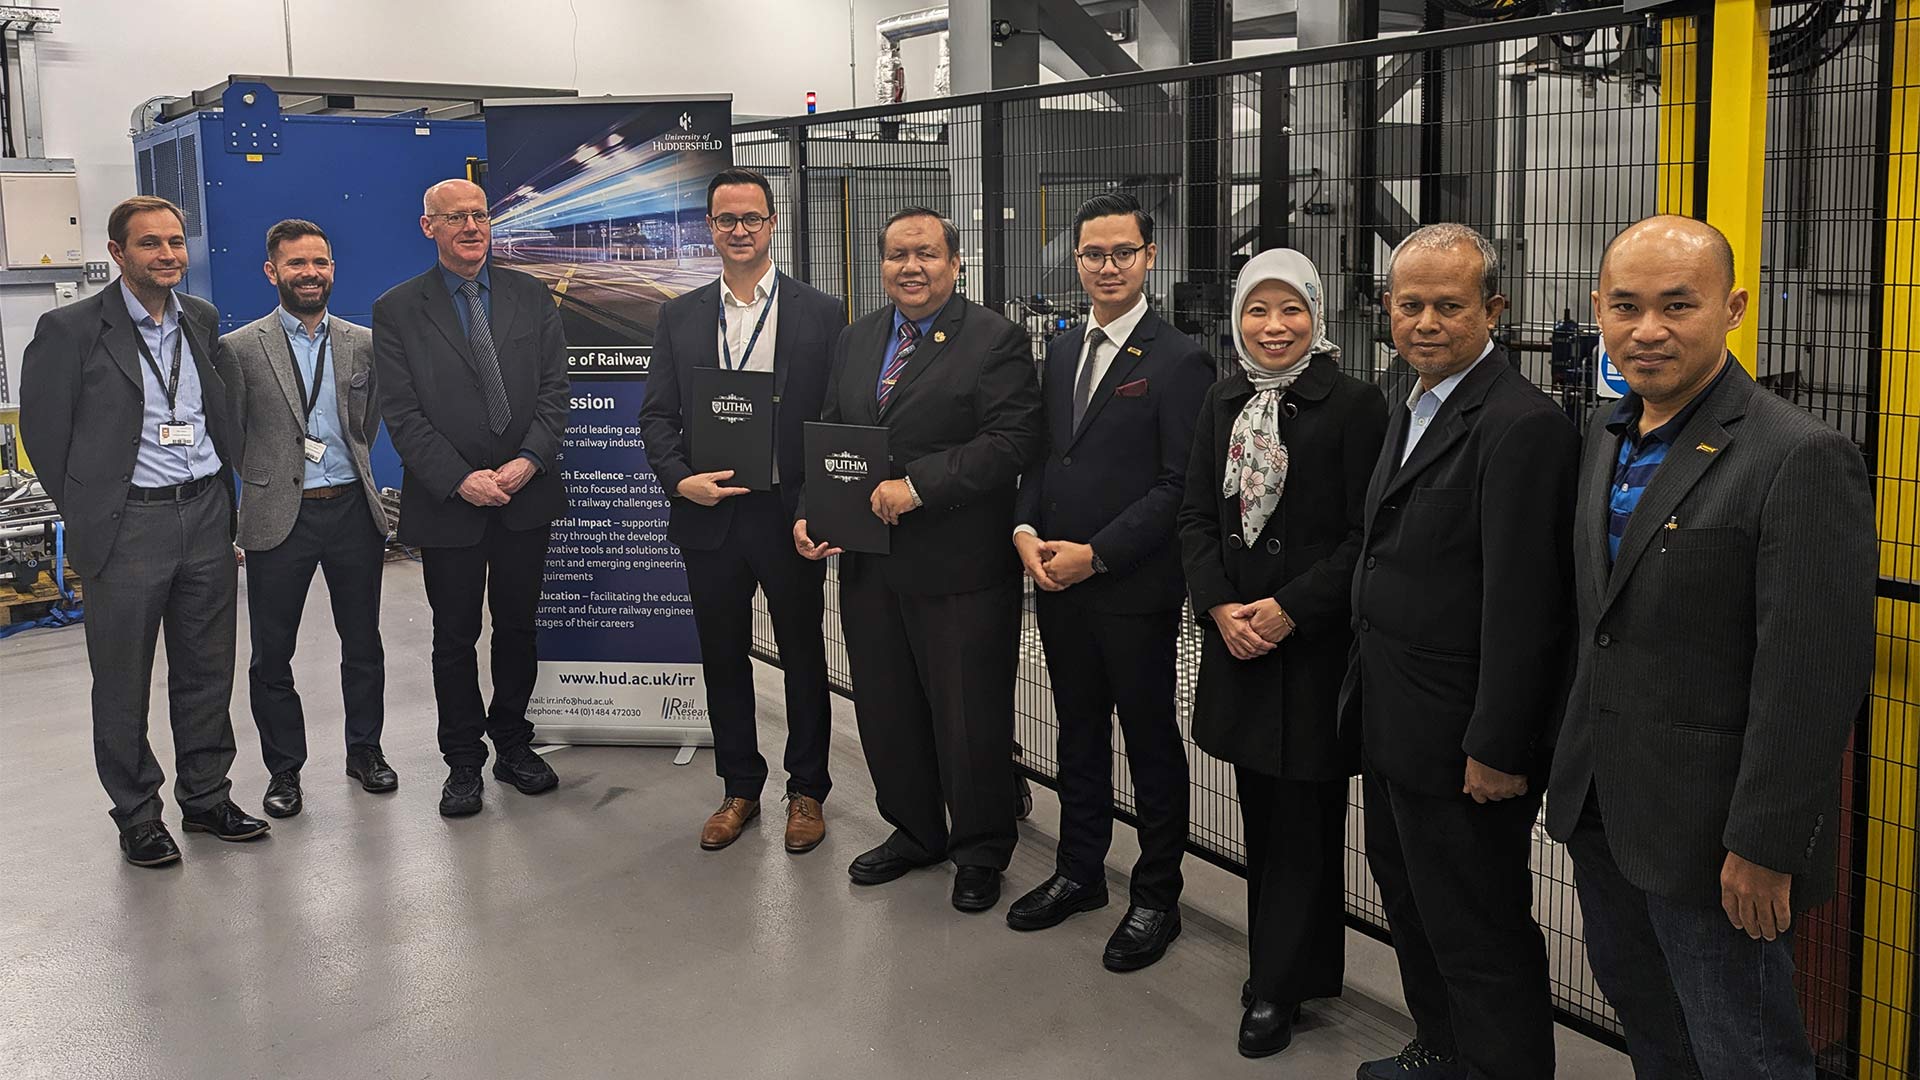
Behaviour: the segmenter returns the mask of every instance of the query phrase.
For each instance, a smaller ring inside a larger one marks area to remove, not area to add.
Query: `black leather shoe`
[[[1250,1058],[1267,1057],[1285,1050],[1291,1043],[1294,1024],[1299,1014],[1296,1005],[1255,1000],[1251,1003],[1243,1015],[1238,1034],[1238,1050],[1242,1056]]]
[[[1131,905],[1124,918],[1109,939],[1103,955],[1103,964],[1109,971],[1128,972],[1147,967],[1161,959],[1170,943],[1180,934],[1182,924],[1179,910],[1162,911]]]
[[[917,862],[899,855],[884,843],[861,854],[849,865],[848,872],[853,883],[864,885],[877,885],[893,881],[911,871],[931,864]]]
[[[151,820],[134,824],[120,833],[119,840],[126,861],[136,866],[149,867],[163,866],[178,861],[182,855],[163,821]]]
[[[557,787],[559,782],[556,773],[530,746],[521,746],[505,752],[497,757],[491,769],[495,778],[511,785],[524,794],[531,795],[539,794]]]
[[[270,830],[270,823],[246,815],[230,800],[224,800],[207,811],[183,816],[183,825],[187,832],[207,832],[224,841],[235,842],[250,840],[265,834]]]
[[[388,763],[379,747],[359,747],[348,752],[345,767],[346,775],[359,781],[364,790],[371,793],[388,793],[396,790],[398,785],[397,774]]]
[[[1081,885],[1057,873],[1010,905],[1006,919],[1008,926],[1016,930],[1027,931],[1051,928],[1076,913],[1094,910],[1106,906],[1109,898],[1105,881],[1090,885]]]
[[[965,912],[979,912],[992,908],[999,900],[1002,874],[999,870],[982,866],[959,866],[956,870],[952,891],[951,902],[956,909]]]
[[[439,808],[440,815],[448,817],[461,817],[478,813],[482,807],[483,782],[478,765],[458,765],[451,768],[448,778],[444,783]]]
[[[273,774],[263,798],[263,808],[266,814],[274,818],[286,818],[300,814],[303,804],[298,772],[289,770]]]

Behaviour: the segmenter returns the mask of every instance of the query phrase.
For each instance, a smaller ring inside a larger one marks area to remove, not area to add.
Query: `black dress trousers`
[[[307,759],[305,713],[295,686],[291,665],[310,585],[316,568],[323,572],[339,642],[345,749],[379,748],[384,718],[384,654],[378,621],[386,539],[373,518],[362,490],[329,499],[302,499],[292,531],[277,547],[248,551],[245,564],[252,654],[248,670],[251,710],[260,735],[264,763],[271,774],[300,769]]]
[[[499,754],[531,743],[535,729],[525,714],[537,678],[536,617],[551,526],[516,531],[503,525],[499,508],[489,509],[485,531],[479,543],[463,547],[426,547],[421,549],[425,589],[433,617],[432,663],[441,753],[449,766],[482,764],[488,759],[483,734]],[[493,624],[490,649],[494,694],[490,705],[483,704],[475,647],[480,634],[483,602]]]
[[[1369,770],[1364,781],[1367,857],[1380,889],[1400,967],[1404,991],[1421,1042],[1437,1053],[1457,1056],[1473,1080],[1536,1080],[1553,1075],[1555,1055],[1545,942],[1532,913],[1533,879],[1529,863],[1533,831],[1542,799],[1538,793],[1480,805],[1465,795],[1435,796],[1414,792]]]
[[[1247,860],[1250,978],[1254,996],[1263,1001],[1291,1004],[1341,995],[1344,976],[1344,832],[1349,782],[1282,779],[1236,765],[1235,777],[1242,814]]]
[[[881,815],[895,830],[885,843],[899,855],[922,863],[948,859],[960,866],[982,866],[1005,871],[1017,840],[1012,765],[1013,701],[1020,618],[1020,585],[1018,577],[983,589],[947,594],[898,593],[876,571],[843,580],[840,606],[855,691],[856,719]]]
[[[1082,885],[1101,882],[1112,835],[1113,793],[1112,724],[1117,708],[1136,797],[1140,854],[1130,878],[1130,902],[1154,910],[1173,910],[1183,887],[1181,865],[1188,828],[1190,783],[1184,745],[1175,714],[1176,646],[1182,609],[1148,613],[1114,613],[1092,610],[1070,590],[1036,594],[1036,615],[1045,652],[1058,723],[1058,791],[1062,807],[1056,872]]]
[[[785,758],[788,792],[825,800],[829,791],[830,703],[823,633],[825,563],[807,560],[796,552],[791,537],[791,521],[776,490],[731,497],[732,514],[725,540],[714,550],[683,549],[707,689],[717,771],[728,797],[759,799],[769,768],[758,747],[752,666],[752,596],[757,585],[766,595],[785,684],[787,739]]]

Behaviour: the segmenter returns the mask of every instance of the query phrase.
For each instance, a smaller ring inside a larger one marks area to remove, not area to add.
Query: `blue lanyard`
[[[738,368],[733,364],[727,330],[726,299],[723,294],[720,298],[720,312],[719,317],[721,341],[724,359],[724,366],[729,370],[744,369],[750,360],[751,354],[766,323],[774,304],[778,277],[770,290],[761,314],[746,344]],[[728,289],[723,281],[720,286],[723,293]]]

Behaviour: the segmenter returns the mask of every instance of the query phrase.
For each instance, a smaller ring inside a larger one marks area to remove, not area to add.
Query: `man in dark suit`
[[[1813,1080],[1816,1071],[1794,990],[1793,918],[1834,893],[1843,751],[1873,674],[1876,551],[1873,497],[1859,448],[1820,420],[1759,388],[1727,349],[1726,336],[1746,318],[1748,294],[1734,285],[1733,251],[1714,227],[1686,218],[1655,217],[1628,229],[1609,245],[1592,298],[1605,345],[1633,392],[1597,415],[1588,434],[1574,521],[1579,660],[1553,767],[1549,832],[1570,846],[1592,971],[1623,1022],[1637,1076]]]
[[[1343,729],[1360,731],[1364,753],[1366,852],[1382,895],[1417,1036],[1399,1056],[1362,1065],[1360,1080],[1536,1080],[1553,1075],[1554,1051],[1545,943],[1532,916],[1531,843],[1552,732],[1563,703],[1571,631],[1569,522],[1579,437],[1558,406],[1517,371],[1489,335],[1504,308],[1494,250],[1476,231],[1455,224],[1414,231],[1392,255],[1384,297],[1396,349],[1419,376],[1405,404],[1396,408],[1365,501],[1365,543],[1353,585],[1355,643],[1341,703]]]
[[[893,527],[889,555],[846,554],[840,567],[842,619],[854,684],[857,721],[882,816],[895,827],[889,839],[855,859],[848,872],[857,884],[880,884],[946,859],[957,865],[951,901],[961,911],[982,911],[997,903],[1001,877],[1015,845],[1012,716],[1021,598],[1018,558],[1009,543],[1018,478],[1039,456],[1043,439],[1041,404],[1028,337],[1022,328],[954,293],[960,263],[957,228],[930,209],[911,206],[891,216],[881,232],[882,277],[892,304],[851,325],[838,337],[822,420],[887,427],[894,475],[875,488],[871,510]],[[792,534],[798,551],[815,560],[837,552],[807,535],[804,497]]]
[[[207,301],[177,291],[189,262],[182,212],[163,198],[137,197],[118,204],[108,217],[109,251],[122,276],[95,296],[43,314],[23,357],[21,435],[66,526],[68,557],[84,592],[96,762],[127,861],[145,867],[175,862],[181,853],[162,820],[161,771],[146,736],[156,638],[166,634],[169,706],[176,761],[175,793],[187,828],[237,842],[267,833],[268,823],[243,814],[228,796],[235,745],[229,710],[235,649],[237,575],[233,548],[232,463],[241,459],[226,375],[216,363],[218,313]]]
[[[1051,342],[1043,386],[1048,452],[1021,481],[1013,542],[1036,588],[1036,610],[1056,707],[1061,821],[1055,873],[1011,906],[1006,919],[1015,930],[1040,930],[1108,902],[1104,865],[1112,832],[1112,722],[1117,704],[1136,795],[1141,853],[1131,876],[1129,909],[1107,944],[1102,961],[1110,971],[1133,971],[1156,962],[1180,930],[1181,862],[1188,831],[1188,763],[1175,711],[1175,652],[1185,591],[1175,530],[1198,412],[1215,372],[1207,352],[1150,310],[1143,290],[1156,256],[1152,219],[1130,195],[1106,194],[1089,199],[1075,217],[1076,258],[1081,282],[1093,301],[1090,320]]]
[[[824,564],[802,558],[790,542],[790,529],[805,475],[803,425],[821,414],[833,342],[845,325],[843,303],[777,271],[768,251],[778,222],[766,177],[749,169],[718,172],[708,187],[709,222],[722,262],[722,279],[667,302],[660,311],[646,396],[640,416],[649,461],[670,500],[668,536],[682,551],[699,636],[717,769],[724,786],[723,802],[703,825],[699,844],[710,851],[729,846],[757,812],[769,766],[758,750],[751,662],[752,598],[756,585],[766,594],[786,688],[787,851],[801,854],[820,844],[825,832],[822,804],[829,790],[830,704],[822,626]],[[708,403],[689,400],[694,368],[773,372],[776,428],[772,491],[755,492],[728,483],[734,471],[694,472],[685,411]]]
[[[302,811],[300,771],[306,759],[305,716],[290,667],[314,570],[323,571],[340,646],[346,772],[370,792],[392,792],[399,781],[379,746],[384,716],[384,655],[378,622],[388,521],[370,467],[369,448],[379,426],[370,331],[327,312],[335,269],[325,231],[312,222],[289,218],[268,230],[266,272],[282,300],[274,311],[222,338],[245,444],[238,543],[246,552],[252,656],[249,667],[250,700],[270,781],[262,803],[268,816],[287,817]]]
[[[476,184],[456,179],[435,184],[424,196],[420,228],[439,250],[435,267],[387,291],[373,306],[373,341],[385,424],[404,465],[399,539],[422,550],[424,582],[434,619],[432,661],[441,751],[450,768],[439,808],[444,816],[464,816],[481,810],[486,734],[494,748],[493,776],[531,795],[557,786],[555,773],[530,747],[534,731],[525,714],[537,673],[535,620],[551,523],[566,511],[566,492],[556,468],[567,421],[569,385],[563,329],[548,289],[529,274],[489,265],[490,218],[484,193]],[[475,654],[484,600],[492,619],[493,701],[483,706]]]

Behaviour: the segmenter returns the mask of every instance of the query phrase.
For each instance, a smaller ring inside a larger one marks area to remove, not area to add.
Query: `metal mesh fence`
[[[884,304],[873,247],[886,216],[911,203],[945,212],[962,229],[963,292],[1029,326],[1037,353],[1088,309],[1071,261],[1073,210],[1092,193],[1127,191],[1155,215],[1159,257],[1146,286],[1157,311],[1228,360],[1225,312],[1238,263],[1268,246],[1295,246],[1315,260],[1329,295],[1329,330],[1349,370],[1403,401],[1413,374],[1393,356],[1378,302],[1392,245],[1423,222],[1460,221],[1480,229],[1499,250],[1509,311],[1497,335],[1526,373],[1583,424],[1596,403],[1590,292],[1604,243],[1647,213],[1705,205],[1708,34],[1691,19],[1633,20],[1615,10],[1489,25],[1185,69],[1174,79],[1145,74],[741,126],[735,160],[769,172],[783,224],[774,252],[784,268],[847,300],[850,320]],[[1920,0],[1863,4],[1857,30],[1841,19],[1795,45],[1770,82],[1765,227],[1756,373],[1763,384],[1820,415],[1860,443],[1878,477],[1883,545],[1880,675],[1852,748],[1839,897],[1801,923],[1802,1005],[1826,1076],[1920,1076],[1914,1061],[1915,764],[1920,761],[1920,689],[1912,686],[1920,429],[1905,391],[1920,367],[1913,326],[1920,251]],[[1536,829],[1534,910],[1548,941],[1555,1001],[1564,1022],[1618,1044],[1619,1027],[1587,968],[1569,858]],[[1236,870],[1244,857],[1231,768],[1188,745],[1192,790],[1191,852]],[[1030,601],[1022,632],[1015,724],[1024,769],[1044,781],[1055,772],[1053,704]],[[1356,781],[1348,830],[1347,905],[1353,925],[1384,937],[1386,920],[1366,864]],[[1178,721],[1188,732],[1200,633],[1189,617],[1179,646]],[[833,684],[852,691],[830,569],[826,631]],[[1130,818],[1133,794],[1117,724],[1112,762],[1117,814]],[[755,621],[756,650],[778,659],[764,607]],[[1790,31],[1801,7],[1781,4],[1774,21]]]

